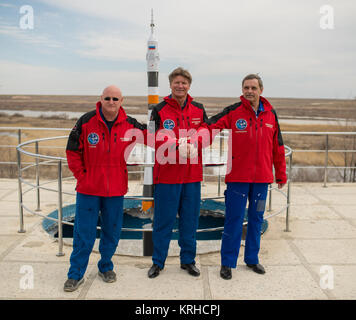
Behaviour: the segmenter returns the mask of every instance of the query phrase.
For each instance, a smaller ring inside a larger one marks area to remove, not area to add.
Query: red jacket
[[[285,150],[276,112],[266,98],[260,97],[264,109],[257,117],[248,100],[241,96],[241,101],[225,108],[222,112],[210,118],[209,130],[216,129],[230,129],[227,171],[225,182],[272,183],[274,179],[272,167],[274,164],[276,180],[277,183],[286,183],[287,180],[286,171]]]
[[[83,115],[77,122],[75,126],[70,133],[66,150],[68,165],[77,180],[76,191],[84,194],[109,197],[112,196],[121,196],[126,194],[128,189],[128,177],[126,164],[126,160],[135,143],[138,142],[144,143],[147,131],[147,126],[138,123],[136,119],[127,116],[123,108],[120,106],[118,116],[110,132],[106,124],[100,114],[101,102],[96,103],[96,109]],[[132,136],[136,136],[133,141]]]
[[[190,135],[188,130],[192,129],[196,130],[203,125],[207,125],[208,118],[203,105],[194,101],[192,97],[188,95],[185,107],[182,109],[176,100],[168,96],[164,98],[164,101],[155,106],[152,110],[150,121],[154,121],[156,134],[155,149],[155,162],[153,176],[153,180],[154,184],[163,183],[170,184],[185,183],[189,183],[202,181],[203,177],[201,147],[198,151],[198,159],[193,160],[181,158],[178,153],[176,139]],[[166,163],[162,163],[160,148],[166,149],[163,144],[170,145],[169,141],[175,141],[171,144],[174,148],[171,158],[168,150],[163,154],[166,158]],[[161,142],[159,136],[166,137]]]

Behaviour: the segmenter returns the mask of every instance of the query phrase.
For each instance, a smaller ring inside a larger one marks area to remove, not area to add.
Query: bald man
[[[127,116],[122,106],[123,97],[120,89],[112,85],[105,89],[96,105],[96,109],[85,114],[79,119],[69,135],[66,151],[68,166],[77,180],[76,191],[76,212],[73,237],[73,249],[70,259],[70,267],[68,273],[68,278],[64,285],[64,291],[75,291],[83,281],[88,262],[96,237],[97,224],[99,223],[101,228],[99,250],[102,257],[98,263],[99,275],[105,283],[116,282],[116,277],[111,260],[119,241],[123,216],[123,199],[128,189],[128,179],[125,156],[128,157],[129,151],[135,146],[130,137],[135,136],[135,142],[143,143],[147,132],[146,125],[139,124],[135,118]]]

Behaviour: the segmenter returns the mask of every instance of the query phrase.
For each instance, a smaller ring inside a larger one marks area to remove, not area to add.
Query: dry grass
[[[279,116],[288,116],[323,117],[335,118],[356,119],[356,100],[326,99],[307,99],[285,98],[268,98],[278,112]],[[0,95],[0,109],[23,110],[45,110],[86,112],[95,108],[95,104],[98,100],[100,96],[76,96],[34,95]],[[196,100],[204,104],[207,111],[208,116],[218,113],[225,107],[238,101],[240,97],[195,97]],[[124,106],[128,113],[135,114],[147,114],[147,97],[143,96],[126,96],[124,99]],[[164,97],[160,97],[161,102]]]
[[[7,116],[1,112],[6,109],[17,110],[74,111],[83,113],[95,109],[95,104],[98,100],[98,96],[73,96],[9,95],[0,95],[0,125],[2,127],[20,127],[73,128],[75,120],[64,119],[60,117],[43,118],[30,118],[17,115],[13,116]],[[298,99],[269,98],[277,111],[280,118],[284,116],[298,116],[339,118],[356,119],[356,100]],[[296,150],[325,150],[325,136],[314,136],[288,135],[287,131],[320,132],[356,131],[356,127],[336,125],[303,125],[281,124],[281,130],[285,132],[284,137],[285,144]],[[199,97],[195,100],[204,103],[208,116],[221,112],[224,107],[236,102],[239,98],[223,98]],[[293,156],[293,164],[304,165],[323,165],[325,161],[325,153],[295,152]],[[124,106],[127,114],[147,114],[147,97],[125,97]],[[56,156],[65,157],[64,149],[66,144],[66,139],[49,141],[40,143],[40,153]],[[26,141],[39,138],[67,135],[70,131],[34,131],[22,130],[22,141]],[[341,136],[329,136],[329,149],[355,149],[354,139]],[[352,154],[336,154],[329,152],[329,165],[343,166],[347,163],[352,164],[355,160],[351,158]],[[17,168],[13,165],[0,165],[0,177],[17,177]],[[16,161],[16,152],[14,148],[10,149],[1,148],[0,161]],[[17,145],[18,141],[16,136],[2,136],[2,145]],[[53,176],[56,172],[52,167],[42,166],[41,173]],[[23,156],[22,161],[34,161],[27,156]],[[62,147],[55,149],[48,149],[43,146],[49,146]],[[17,131],[12,131],[13,135]]]

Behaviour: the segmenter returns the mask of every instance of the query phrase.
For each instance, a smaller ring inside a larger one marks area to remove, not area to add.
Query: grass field
[[[28,95],[0,95],[0,127],[21,127],[72,128],[76,120],[70,120],[63,117],[37,118],[24,117],[19,115],[7,116],[1,110],[73,111],[85,113],[95,108],[95,104],[99,97],[94,96],[62,96]],[[277,111],[279,118],[288,117],[323,117],[356,120],[356,100],[299,99],[275,98],[269,98],[271,102]],[[345,125],[339,125],[281,124],[281,129],[284,133],[284,142],[293,149],[310,150],[325,149],[325,136],[302,136],[288,135],[287,131],[322,132],[339,131],[356,132],[356,127]],[[219,112],[225,107],[237,101],[239,98],[224,98],[200,97],[195,99],[203,103],[209,117]],[[130,115],[147,114],[147,97],[125,97],[124,104],[125,111]],[[325,161],[325,153],[307,153],[295,152],[293,156],[293,165],[323,165]],[[338,150],[342,149],[355,150],[355,138],[339,136],[329,136],[329,149]],[[333,153],[329,154],[329,164],[338,166],[355,165],[356,153]],[[65,135],[69,132],[49,131],[28,131],[24,130],[22,134],[22,141],[45,137]],[[61,148],[42,151],[50,155],[64,156],[65,139],[60,141],[46,142],[46,146],[56,146]],[[2,138],[2,145],[17,145],[18,141],[15,131],[0,131]],[[0,162],[16,161],[16,153],[14,148],[2,148],[0,155]],[[0,177],[12,177],[17,176],[16,166],[10,165],[1,165]],[[24,157],[23,161],[29,160]]]
[[[268,98],[271,103],[277,111],[280,117],[286,116],[297,117],[326,117],[333,118],[356,119],[356,100],[307,99],[285,98]],[[24,95],[0,95],[0,111],[5,109],[18,110],[42,110],[86,112],[93,109],[99,98],[98,96],[68,96]],[[218,113],[225,107],[240,100],[238,96],[236,97],[196,97],[195,100],[203,103],[209,116]],[[124,98],[124,106],[129,114],[147,114],[147,97],[143,96],[129,96]],[[160,101],[164,98],[160,97]]]

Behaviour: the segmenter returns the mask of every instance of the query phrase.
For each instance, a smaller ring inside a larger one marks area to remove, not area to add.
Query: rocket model
[[[146,56],[147,64],[148,88],[148,120],[149,122],[153,106],[159,103],[158,71],[159,65],[158,42],[154,35],[154,31],[153,10],[151,10],[151,33],[147,43],[147,52]],[[144,174],[143,197],[153,197],[153,166],[146,166],[144,170]],[[152,255],[153,248],[152,239],[152,233],[147,231],[143,233],[143,251],[144,256],[148,256]],[[154,205],[152,201],[142,201],[142,211],[145,213],[150,213]],[[154,149],[147,147],[146,159],[146,163],[154,163],[154,155],[155,157]]]
[[[148,120],[149,122],[153,106],[159,103],[158,86],[158,69],[159,65],[158,42],[154,35],[153,9],[151,12],[151,33],[147,43],[147,52],[146,56],[147,64],[148,86]],[[146,166],[144,172],[144,176],[143,197],[153,197],[153,168]],[[154,150],[147,146],[146,163],[154,163]],[[148,212],[153,205],[153,201],[143,201],[142,208],[144,212]]]
[[[147,43],[147,51],[146,58],[147,62],[148,84],[148,104],[149,114],[151,109],[155,104],[159,103],[158,86],[158,75],[159,61],[158,46],[158,42],[155,37],[154,34],[153,10],[151,12],[151,23],[150,25],[151,29],[151,33]]]

